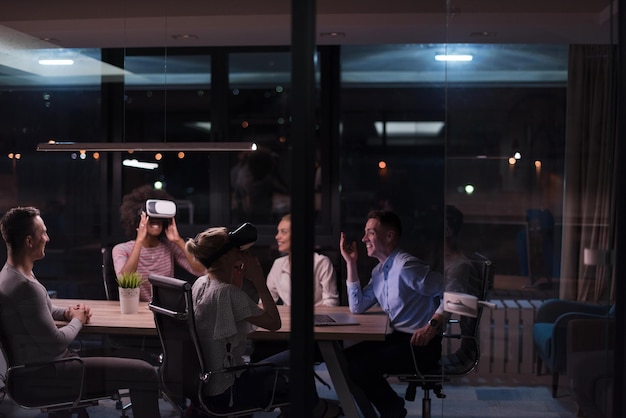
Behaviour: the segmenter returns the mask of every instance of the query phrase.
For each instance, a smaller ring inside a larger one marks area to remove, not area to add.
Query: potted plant
[[[135,272],[123,273],[116,279],[118,286],[120,303],[121,313],[137,313],[138,309],[140,293],[139,290],[142,280],[141,274]]]

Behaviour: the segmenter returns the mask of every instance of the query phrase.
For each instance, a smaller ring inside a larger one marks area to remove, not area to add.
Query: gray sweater
[[[64,320],[64,308],[58,307],[52,304],[45,287],[34,278],[29,278],[6,263],[0,273],[0,329],[3,334],[3,340],[8,341],[10,347],[5,347],[13,365],[17,365],[37,361],[46,361],[63,357],[69,355],[68,346],[75,338],[82,327],[80,320],[74,319],[66,325],[60,328],[55,325],[55,320]]]

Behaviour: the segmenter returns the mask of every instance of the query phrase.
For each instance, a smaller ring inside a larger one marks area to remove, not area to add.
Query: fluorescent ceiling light
[[[99,152],[128,151],[190,151],[202,151],[206,152],[217,151],[256,151],[257,145],[251,142],[130,142],[108,143],[101,143],[93,142],[89,143],[67,142],[57,142],[51,141],[46,143],[41,143],[37,145],[37,151],[95,151]]]
[[[124,70],[89,56],[76,49],[61,49],[56,45],[50,42],[42,40],[4,26],[0,24],[0,64],[12,68],[41,77],[54,77],[55,81],[52,83],[58,85],[61,78],[63,85],[80,82],[86,84],[85,77],[96,77],[99,84],[102,77],[120,77],[128,73]],[[44,60],[53,59],[72,60],[75,64],[63,66],[40,64],[41,56]],[[44,81],[50,84],[50,79]],[[94,82],[89,80],[90,84]]]
[[[419,122],[413,121],[398,121],[388,122],[377,121],[374,123],[378,136],[382,136],[384,131],[387,137],[404,137],[427,136],[438,136],[444,126],[444,121],[423,121]]]
[[[66,66],[73,65],[74,61],[70,59],[41,59],[37,62],[41,65],[58,66]]]
[[[187,125],[196,129],[207,132],[211,132],[211,122],[202,122],[198,121],[189,124]]]
[[[129,167],[145,169],[152,170],[158,168],[158,163],[154,163],[139,161],[136,159],[126,159],[122,161],[122,165],[125,166]]]
[[[437,55],[435,56],[435,60],[440,61],[472,61],[474,56],[470,55],[458,54],[459,55],[453,54],[451,55]]]

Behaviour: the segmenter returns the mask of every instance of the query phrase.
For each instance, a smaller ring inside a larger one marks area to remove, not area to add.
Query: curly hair
[[[126,235],[130,238],[134,238],[135,237],[141,211],[145,209],[145,202],[149,199],[155,199],[174,200],[170,194],[163,190],[155,189],[150,185],[146,185],[136,188],[123,197],[122,203],[120,209],[120,218],[123,229]]]

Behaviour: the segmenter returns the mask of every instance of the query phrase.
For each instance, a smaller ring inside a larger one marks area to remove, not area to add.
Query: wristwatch
[[[429,321],[429,325],[434,328],[436,328],[438,329],[440,325],[439,321],[436,319],[434,318]]]

